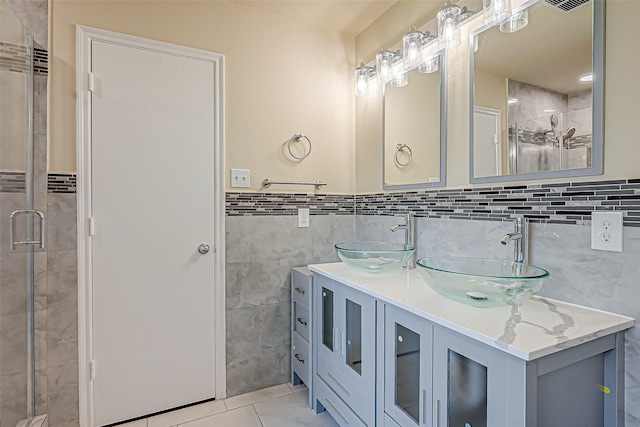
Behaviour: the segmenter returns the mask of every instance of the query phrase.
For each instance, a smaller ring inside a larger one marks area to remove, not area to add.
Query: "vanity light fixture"
[[[529,10],[525,9],[519,12],[511,14],[509,18],[505,20],[500,23],[500,31],[504,33],[512,33],[521,30],[527,26],[528,22],[528,11]]]
[[[579,80],[582,82],[592,82],[593,80],[593,75],[592,73],[589,73],[582,75]]]
[[[457,46],[461,44],[460,33],[458,26],[459,20],[462,10],[459,6],[452,4],[450,0],[447,0],[444,7],[437,13],[439,46],[449,48]]]
[[[421,49],[423,44],[423,40],[426,35],[419,31],[413,26],[408,33],[402,38],[403,46],[403,59],[405,68],[412,68],[419,64],[422,60]]]
[[[378,71],[378,75],[381,83],[383,84],[388,82],[394,78],[393,73],[393,67],[395,64],[402,57],[397,53],[391,51],[384,47],[376,56],[376,67]]]
[[[491,26],[495,25],[510,17],[511,15],[511,4],[510,0],[483,0],[484,20],[484,24]]]
[[[421,73],[432,73],[438,70],[439,64],[439,57],[437,56],[433,56],[433,57],[429,59],[418,67],[418,71]]]
[[[361,96],[366,94],[369,81],[376,75],[374,68],[369,66],[363,65],[365,64],[361,62],[359,67],[355,71],[355,84],[356,96]]]
[[[461,13],[458,19],[459,24],[465,21],[474,15],[475,15],[476,11],[469,10],[467,6],[463,6],[461,10]]]
[[[391,85],[394,87],[403,87],[407,85],[408,83],[408,78],[407,73],[404,73],[394,77],[391,81]]]

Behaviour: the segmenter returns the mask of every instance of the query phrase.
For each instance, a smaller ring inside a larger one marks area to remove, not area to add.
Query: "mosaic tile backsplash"
[[[640,179],[623,179],[617,180],[548,184],[537,184],[456,189],[427,190],[357,195],[257,193],[226,193],[226,216],[295,216],[298,208],[309,208],[312,215],[367,215],[392,216],[410,212],[417,217],[474,220],[491,220],[500,221],[518,215],[526,215],[532,222],[587,225],[593,211],[619,211],[623,213],[625,226],[640,227]],[[76,176],[72,174],[48,174],[48,193],[76,193]],[[24,192],[24,174],[10,172],[0,172],[0,192]]]

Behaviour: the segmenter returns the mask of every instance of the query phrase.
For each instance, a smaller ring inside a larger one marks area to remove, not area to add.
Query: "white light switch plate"
[[[593,212],[591,216],[591,249],[609,251],[622,252],[623,228],[623,216],[621,212]]]
[[[250,170],[242,169],[231,169],[231,187],[236,188],[250,188]]]
[[[298,211],[298,228],[308,228],[309,226],[309,209],[307,208],[299,208]]]

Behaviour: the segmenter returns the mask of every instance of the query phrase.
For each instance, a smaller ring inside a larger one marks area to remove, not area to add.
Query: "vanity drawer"
[[[312,279],[311,272],[305,267],[292,268],[291,283],[293,301],[303,307],[309,310],[311,306],[311,285]]]
[[[375,397],[371,389],[371,395],[367,395],[366,393],[355,386],[339,371],[337,367],[330,362],[321,354],[317,354],[318,361],[317,366],[318,375],[346,404],[349,407],[363,420],[373,424],[375,419]]]
[[[294,303],[294,307],[293,330],[298,333],[309,343],[310,318],[308,309],[304,308],[300,304]]]
[[[304,383],[308,386],[310,385],[311,363],[310,354],[310,344],[306,341],[298,334],[294,332],[293,337],[293,341],[291,357],[293,371],[299,376],[303,383]]]
[[[367,425],[321,380],[317,381],[314,381],[314,389],[316,402],[323,406],[325,409],[338,424],[343,427],[346,426],[367,427]]]

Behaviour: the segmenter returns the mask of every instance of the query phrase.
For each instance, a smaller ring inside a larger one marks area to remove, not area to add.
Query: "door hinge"
[[[94,90],[95,85],[94,76],[91,72],[88,72],[88,90],[91,92],[95,91]]]
[[[89,366],[89,370],[90,380],[94,380],[96,376],[96,365],[95,360],[91,360]]]
[[[89,236],[94,236],[95,234],[95,224],[94,219],[93,217],[89,217],[88,220],[88,226]]]

